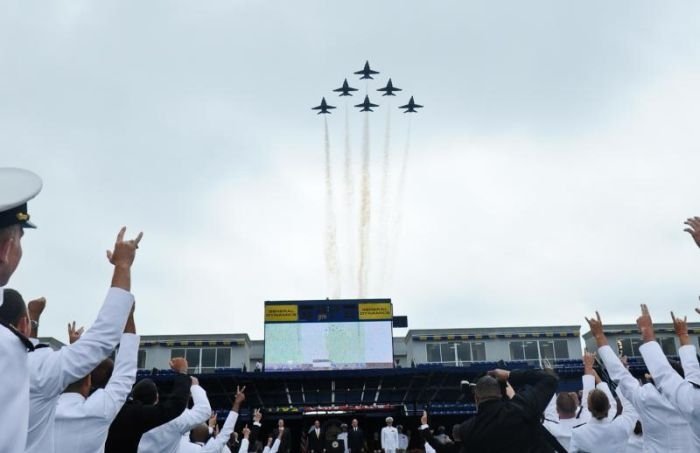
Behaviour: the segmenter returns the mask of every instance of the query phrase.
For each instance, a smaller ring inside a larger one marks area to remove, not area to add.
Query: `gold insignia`
[[[20,212],[16,214],[16,217],[18,221],[23,222],[28,221],[30,217],[28,214],[21,212]]]

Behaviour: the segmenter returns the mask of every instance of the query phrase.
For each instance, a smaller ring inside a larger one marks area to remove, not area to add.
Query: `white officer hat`
[[[29,221],[30,217],[27,208],[27,202],[36,196],[42,190],[42,181],[40,177],[34,173],[28,170],[17,168],[0,168],[0,228],[18,224],[25,228],[37,228]]]

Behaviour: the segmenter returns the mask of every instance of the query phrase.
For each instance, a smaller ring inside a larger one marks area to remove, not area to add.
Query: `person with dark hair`
[[[194,428],[190,435],[190,441],[188,442],[186,437],[183,437],[180,442],[179,453],[220,453],[225,447],[233,433],[239,414],[241,405],[245,400],[245,387],[237,387],[232,408],[227,417],[219,433],[216,437],[211,437],[207,425],[203,423]],[[240,450],[235,453],[241,453]],[[248,429],[246,424],[245,429]]]
[[[23,453],[26,447],[29,413],[29,373],[27,352],[35,347],[28,339],[27,331],[22,332],[8,320],[2,319],[0,323],[0,367],[3,371],[0,377],[0,400],[2,407],[0,414],[0,443],[3,453]],[[29,222],[30,216],[27,209],[27,202],[33,198],[41,191],[42,181],[40,177],[27,170],[15,168],[0,168],[0,308],[4,305],[2,288],[6,285],[17,268],[22,257],[22,249],[21,242],[25,228],[36,228]]]
[[[585,421],[576,417],[579,410],[578,398],[574,394],[566,392],[561,392],[555,397],[556,417],[548,418],[545,411],[545,418],[543,425],[556,439],[564,448],[568,450],[573,429],[585,423]]]
[[[56,409],[54,440],[57,450],[69,452],[103,452],[110,425],[124,404],[136,378],[138,349],[140,338],[137,334],[132,310],[124,329],[116,359],[116,368],[106,385],[90,394],[92,373],[69,385],[59,398]]]
[[[365,449],[365,439],[364,434],[361,428],[359,428],[359,424],[358,419],[354,418],[351,423],[350,429],[348,433],[348,446],[350,453],[364,453]]]
[[[600,388],[595,388],[586,395],[586,406],[591,416],[586,423],[573,429],[569,449],[570,453],[577,452],[616,453],[623,452],[638,420],[638,415],[633,405],[626,399],[622,393],[617,393],[623,407],[620,416],[615,417],[615,410],[611,410],[612,397]],[[587,352],[584,356],[584,372],[586,377],[595,375],[594,379],[599,379],[593,368],[593,355]]]
[[[688,342],[686,337],[683,341],[679,353],[686,374],[683,378],[673,369],[656,340],[653,323],[647,307],[643,303],[641,316],[636,321],[641,334],[643,343],[640,347],[640,352],[656,386],[673,407],[688,423],[692,433],[693,451],[700,451],[700,419],[697,415],[700,407],[700,376],[698,372],[698,361],[694,346]],[[695,218],[693,222],[694,232],[700,232],[700,219]],[[672,314],[675,327],[679,319]],[[649,428],[643,424],[645,433]],[[682,332],[684,337],[688,336],[686,332]],[[700,314],[700,309],[695,309]]]
[[[183,435],[187,434],[196,426],[208,420],[211,414],[211,407],[205,390],[199,386],[198,378],[192,377],[192,384],[190,388],[190,392],[193,403],[192,408],[187,408],[177,417],[144,433],[139,442],[138,447],[138,453],[176,453],[179,446],[180,439]]]
[[[277,427],[272,432],[272,437],[277,438],[281,434],[280,440],[280,444],[277,450],[281,453],[289,453],[291,448],[291,430],[286,427],[283,419],[279,419]]]
[[[478,380],[474,389],[475,400],[478,414],[460,425],[457,432],[462,444],[467,451],[477,451],[481,453],[517,453],[538,452],[547,447],[540,432],[545,430],[540,423],[541,416],[557,387],[558,378],[552,374],[539,370],[524,369],[511,371],[495,369]],[[517,390],[513,398],[504,398],[502,388],[508,381]]]
[[[131,285],[131,270],[142,235],[141,232],[134,240],[125,240],[126,227],[118,232],[113,251],[107,251],[107,259],[114,266],[111,286],[95,321],[89,330],[73,343],[56,351],[49,348],[38,348],[30,354],[28,358],[30,393],[30,409],[26,453],[51,453],[55,451],[54,436],[55,412],[58,399],[67,386],[83,378],[89,373],[114,350],[122,336],[123,331],[134,304],[134,296],[130,293]]]
[[[645,451],[650,452],[686,452],[693,451],[692,432],[688,423],[662,394],[660,389],[655,386],[655,382],[650,382],[640,385],[639,381],[630,373],[609,345],[599,313],[590,319],[586,318],[598,347],[598,354],[613,381],[617,383],[617,392],[629,400],[638,413],[641,424],[644,428],[643,438]],[[681,340],[681,345],[688,341],[687,331],[687,325],[684,320],[674,319],[674,327]]]
[[[313,425],[308,431],[308,451],[311,453],[322,453],[324,447],[323,444],[323,433],[322,435],[320,420],[315,420]]]
[[[186,407],[189,400],[191,386],[194,382],[187,373],[188,367],[187,359],[182,358],[173,358],[170,362],[171,369],[176,372],[170,396],[161,402],[158,390],[154,382],[148,378],[140,381],[133,387],[130,398],[124,405],[110,427],[105,446],[105,453],[136,453],[141,438],[144,433],[156,427],[166,423],[180,415]]]

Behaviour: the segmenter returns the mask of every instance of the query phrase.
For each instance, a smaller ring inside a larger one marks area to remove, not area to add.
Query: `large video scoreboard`
[[[286,371],[389,368],[393,367],[392,321],[393,311],[390,299],[355,299],[351,300],[283,301],[265,301],[265,343],[264,366],[266,371]]]

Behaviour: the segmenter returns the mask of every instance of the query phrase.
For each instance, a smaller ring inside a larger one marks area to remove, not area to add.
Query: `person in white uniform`
[[[567,392],[563,392],[552,398],[550,405],[553,409],[548,408],[545,412],[545,418],[542,425],[550,432],[565,449],[569,449],[571,437],[573,429],[585,423],[586,422],[577,417],[578,411],[578,399],[572,394]]]
[[[384,449],[386,453],[395,453],[399,446],[399,442],[398,433],[397,429],[393,425],[393,418],[388,416],[385,420],[387,425],[381,431],[381,445],[382,449]]]
[[[615,411],[611,403],[612,397],[603,390],[607,387],[597,388],[589,392],[586,397],[586,406],[592,416],[585,424],[573,429],[569,449],[569,453],[580,452],[613,453],[624,452],[628,441],[634,430],[635,425],[638,419],[638,415],[632,404],[620,392],[618,396],[622,404],[622,412],[619,417],[614,417]],[[584,363],[584,372],[589,375],[594,372],[592,365],[592,354],[586,353]],[[609,418],[612,412],[613,418]]]
[[[32,349],[33,345],[27,340],[27,331],[22,333],[8,323],[0,323],[0,367],[3,371],[0,375],[0,400],[2,404],[0,411],[0,445],[4,453],[23,453],[26,445],[26,433],[28,429],[29,407],[29,377],[27,351]],[[22,256],[21,241],[25,228],[33,228],[27,209],[27,202],[33,198],[41,191],[42,185],[41,177],[27,170],[12,168],[0,168],[0,289],[6,285],[17,268]],[[0,291],[0,306],[2,305],[3,291]]]
[[[179,453],[220,453],[226,445],[234,430],[241,405],[245,399],[245,387],[237,387],[233,405],[223,425],[219,434],[215,437],[209,438],[209,432],[206,424],[202,424],[192,430],[192,435],[193,441],[188,441],[183,437],[180,442]]]
[[[191,377],[192,381],[192,385],[190,389],[193,405],[192,409],[185,409],[181,415],[166,423],[150,430],[143,434],[139,442],[137,453],[177,453],[180,441],[183,435],[188,434],[196,426],[208,420],[211,413],[211,407],[205,390],[199,386],[197,378]]]
[[[98,389],[91,394],[91,374],[70,385],[59,398],[56,410],[54,434],[54,442],[58,451],[95,453],[103,453],[110,425],[127,399],[136,378],[139,342],[140,338],[137,334],[132,309],[120,341],[113,372],[106,386]]]
[[[630,401],[638,413],[643,432],[644,451],[654,453],[688,452],[693,450],[692,434],[688,423],[654,384],[648,383],[642,385],[626,368],[609,345],[599,313],[597,311],[595,318],[587,319],[591,333],[595,339],[598,347],[598,355],[602,360],[612,380],[617,383],[617,391]],[[633,439],[635,444],[640,443],[636,435]],[[687,341],[687,325],[685,325],[685,337]],[[684,328],[679,324],[679,328]]]
[[[643,343],[640,347],[640,352],[656,386],[660,389],[663,395],[689,424],[692,434],[693,449],[688,451],[700,451],[700,404],[700,377],[693,369],[698,366],[698,362],[694,346],[686,344],[680,348],[679,353],[683,367],[686,372],[685,378],[681,377],[671,366],[655,338],[653,323],[646,305],[642,305],[642,314],[637,320],[637,324],[642,336]],[[643,424],[642,428],[646,429]]]
[[[29,354],[28,361],[30,376],[30,403],[29,426],[26,453],[55,453],[54,424],[56,403],[63,390],[70,384],[86,376],[112,352],[120,340],[128,317],[134,303],[134,296],[130,293],[131,283],[131,269],[142,234],[131,240],[123,239],[127,228],[122,228],[117,237],[113,251],[107,251],[108,259],[114,267],[111,287],[108,292],[104,303],[93,325],[76,342],[56,351],[46,348],[37,349]]]

